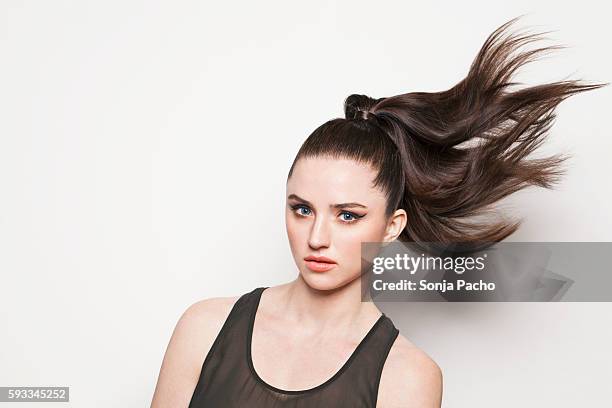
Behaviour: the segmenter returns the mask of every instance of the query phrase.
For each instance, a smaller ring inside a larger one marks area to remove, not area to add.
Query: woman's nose
[[[329,226],[326,221],[323,217],[316,218],[312,225],[309,238],[309,244],[312,248],[327,247],[330,245],[330,235]]]

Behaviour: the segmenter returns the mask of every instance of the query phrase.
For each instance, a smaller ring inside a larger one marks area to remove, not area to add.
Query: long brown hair
[[[574,94],[599,88],[608,84],[587,84],[577,80],[566,80],[510,91],[512,75],[522,66],[544,53],[563,47],[556,45],[513,53],[523,46],[542,39],[542,34],[509,33],[509,28],[520,16],[509,20],[489,35],[471,65],[466,77],[450,89],[439,92],[413,92],[377,99],[357,94],[350,95],[344,102],[345,118],[333,119],[318,127],[303,143],[289,171],[289,178],[299,158],[320,156],[351,159],[370,165],[378,172],[373,184],[383,190],[387,198],[386,217],[399,208],[406,209],[408,222],[398,240],[406,242],[474,243],[502,241],[517,229],[522,221],[489,220],[479,221],[472,219],[490,213],[495,202],[529,185],[551,188],[565,172],[562,164],[570,156],[559,154],[544,158],[527,158],[544,140],[555,118],[554,110],[561,101]]]

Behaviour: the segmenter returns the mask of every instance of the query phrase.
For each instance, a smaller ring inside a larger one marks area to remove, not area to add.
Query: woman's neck
[[[362,302],[360,279],[356,279],[342,287],[330,290],[319,290],[308,285],[299,275],[294,281],[267,289],[262,296],[263,302],[270,313],[280,317],[284,320],[300,325],[309,331],[321,333],[326,332],[353,332],[360,327],[369,327],[382,314],[373,302]]]

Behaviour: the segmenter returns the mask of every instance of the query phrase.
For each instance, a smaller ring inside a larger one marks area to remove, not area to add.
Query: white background
[[[495,8],[488,2],[435,2],[345,1],[341,2],[65,1],[3,1],[0,5],[0,317],[0,386],[70,386],[71,407],[141,407],[149,405],[165,348],[178,317],[193,302],[212,296],[236,296],[259,286],[273,286],[293,279],[297,273],[284,232],[285,176],[301,143],[320,123],[342,115],[342,100],[353,92],[379,97],[414,91],[441,91],[461,80],[487,35],[510,18],[528,12],[516,29],[555,30],[543,44],[562,43],[570,47],[525,67],[517,77],[528,85],[572,77],[603,83],[611,80],[609,9],[601,2],[518,1]],[[612,305],[604,303],[450,303],[394,304],[380,304],[402,333],[435,359],[444,372],[444,407],[601,407],[610,403],[609,380]],[[612,241],[610,137],[609,125],[610,87],[573,96],[557,108],[558,117],[543,151],[572,153],[568,174],[557,190],[529,189],[502,203],[525,223],[511,241]]]

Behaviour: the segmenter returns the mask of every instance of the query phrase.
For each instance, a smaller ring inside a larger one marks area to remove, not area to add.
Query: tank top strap
[[[189,407],[199,407],[198,401],[201,395],[208,393],[213,394],[224,391],[227,387],[226,381],[234,374],[248,372],[246,349],[246,341],[249,328],[249,321],[257,296],[258,291],[263,291],[264,287],[259,287],[242,295],[236,300],[208,352],[204,360],[199,378],[194,391]]]
[[[353,359],[347,369],[346,375],[340,377],[336,386],[340,389],[350,390],[351,386],[361,391],[369,399],[366,406],[375,407],[383,368],[389,353],[395,341],[399,334],[399,330],[395,327],[392,321],[386,314],[383,313],[371,329],[359,344],[351,357]]]

